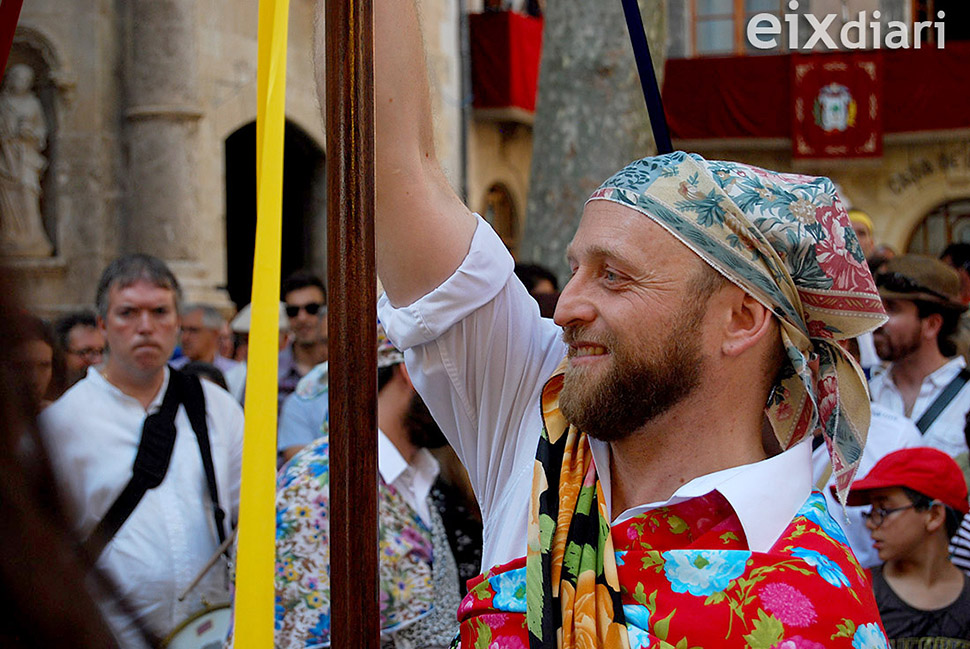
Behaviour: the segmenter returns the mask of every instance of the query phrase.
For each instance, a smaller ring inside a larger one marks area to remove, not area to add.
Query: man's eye
[[[616,273],[610,270],[605,270],[604,275],[605,279],[609,282],[614,282],[618,280],[618,277]]]

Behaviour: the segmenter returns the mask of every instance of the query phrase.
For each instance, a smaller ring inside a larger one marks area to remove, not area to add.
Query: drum
[[[231,611],[229,603],[208,607],[198,612],[177,627],[165,640],[161,645],[167,649],[221,649],[228,633],[231,622]]]

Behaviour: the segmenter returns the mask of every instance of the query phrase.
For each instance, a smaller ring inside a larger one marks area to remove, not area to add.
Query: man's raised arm
[[[474,217],[449,186],[436,157],[434,146],[426,62],[414,0],[376,0],[375,6],[376,199],[376,227],[378,272],[389,299],[396,306],[407,305],[434,289],[452,274],[466,255],[476,226]]]

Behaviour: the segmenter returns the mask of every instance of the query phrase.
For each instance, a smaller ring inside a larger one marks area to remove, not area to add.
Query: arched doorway
[[[515,256],[521,235],[521,230],[517,213],[511,193],[503,183],[495,183],[490,186],[486,193],[483,217],[493,228],[513,255]]]
[[[907,252],[915,253],[938,257],[945,247],[951,243],[970,243],[970,198],[961,198],[941,205],[932,210],[913,230],[906,248]]]
[[[284,163],[281,277],[304,267],[325,278],[326,268],[326,190],[324,153],[302,129],[287,120],[284,138]],[[227,285],[230,298],[239,308],[251,300],[256,221],[256,124],[252,122],[232,133],[225,141],[226,235]]]

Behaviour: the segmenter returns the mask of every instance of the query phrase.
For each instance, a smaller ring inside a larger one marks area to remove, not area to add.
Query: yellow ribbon
[[[236,573],[234,645],[239,649],[269,649],[274,642],[275,483],[276,463],[277,388],[282,199],[283,148],[285,117],[285,90],[288,14],[288,0],[260,0],[258,36],[257,188],[257,222],[252,297],[251,329],[246,387],[246,409]]]

